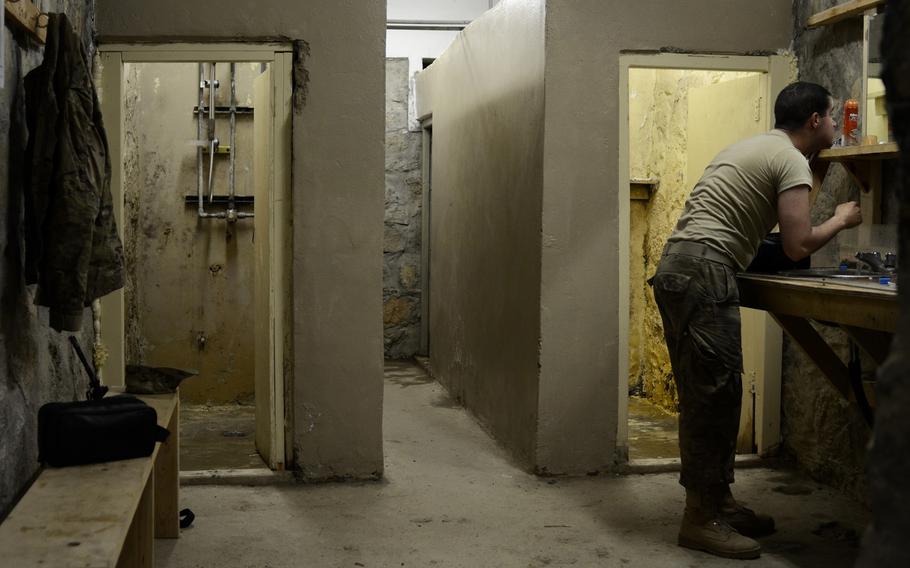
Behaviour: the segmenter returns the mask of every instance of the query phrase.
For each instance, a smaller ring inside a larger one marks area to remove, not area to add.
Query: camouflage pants
[[[665,252],[652,281],[654,294],[662,319],[679,399],[679,437],[681,461],[681,484],[689,489],[698,490],[733,481],[733,467],[740,416],[742,387],[741,377],[742,361],[739,298],[734,267],[705,258]]]

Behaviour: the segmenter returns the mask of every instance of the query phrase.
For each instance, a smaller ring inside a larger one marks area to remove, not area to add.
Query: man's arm
[[[810,217],[809,186],[802,185],[779,193],[777,207],[784,251],[791,260],[798,261],[816,251],[842,230],[859,225],[862,221],[859,205],[855,202],[848,202],[838,205],[833,216],[822,224],[812,227]]]

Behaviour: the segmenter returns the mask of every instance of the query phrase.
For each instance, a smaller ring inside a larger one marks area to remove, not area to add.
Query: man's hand
[[[838,219],[844,224],[844,228],[852,228],[862,223],[862,217],[860,208],[857,202],[853,201],[849,201],[838,205],[833,216]]]
[[[797,261],[816,251],[841,230],[853,227],[861,223],[862,219],[859,205],[855,202],[849,202],[838,205],[833,216],[819,226],[811,227],[809,196],[808,186],[801,186],[781,192],[778,197],[778,214],[784,252],[792,260]]]

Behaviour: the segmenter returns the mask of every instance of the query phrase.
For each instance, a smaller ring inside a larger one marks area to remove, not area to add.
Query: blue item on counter
[[[882,285],[889,285],[891,280],[890,277],[886,276],[881,276],[879,279],[879,283]]]

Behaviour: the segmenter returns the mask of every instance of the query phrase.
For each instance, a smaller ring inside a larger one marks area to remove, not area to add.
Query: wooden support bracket
[[[884,363],[890,350],[893,334],[885,332],[855,327],[853,326],[841,325],[845,332],[879,365]]]
[[[848,369],[832,349],[805,318],[772,313],[773,317],[780,325],[813,361],[843,397],[847,400],[852,400],[852,392]]]
[[[19,29],[28,33],[41,43],[45,43],[46,39],[48,20],[47,14],[40,11],[31,0],[5,0],[5,12],[7,17],[7,21]]]

